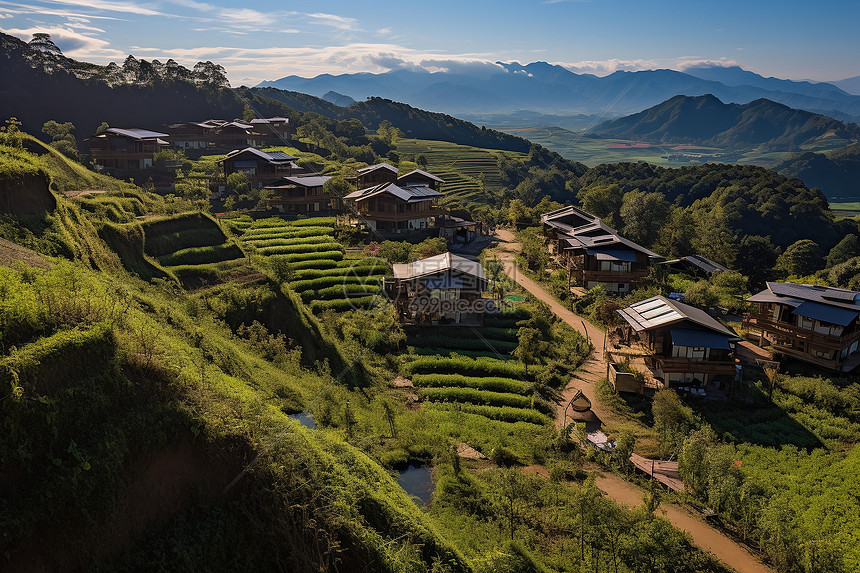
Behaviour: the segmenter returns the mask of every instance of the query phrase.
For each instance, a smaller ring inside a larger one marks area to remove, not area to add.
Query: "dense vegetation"
[[[857,201],[860,196],[858,192],[856,174],[860,168],[860,144],[853,144],[829,153],[823,153],[810,151],[794,155],[776,165],[772,168],[779,173],[788,177],[796,177],[802,180],[809,188],[820,188],[831,201],[851,202]]]

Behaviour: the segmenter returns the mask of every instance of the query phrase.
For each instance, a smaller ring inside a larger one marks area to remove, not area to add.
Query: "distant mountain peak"
[[[43,52],[58,55],[62,55],[62,52],[58,46],[52,41],[50,35],[46,33],[35,33],[28,44],[33,49]]]

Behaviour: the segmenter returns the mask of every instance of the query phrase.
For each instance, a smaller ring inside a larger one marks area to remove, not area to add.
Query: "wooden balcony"
[[[411,220],[420,219],[438,216],[442,213],[442,209],[437,208],[433,208],[419,211],[390,212],[363,210],[356,213],[357,216],[367,219],[386,222],[405,222]]]
[[[752,314],[744,316],[743,325],[748,328],[755,329],[788,337],[793,339],[824,348],[839,351],[860,339],[860,330],[846,332],[841,336],[828,335],[816,332],[814,330],[804,329],[792,324],[773,320],[769,315]]]
[[[616,283],[634,283],[643,281],[649,274],[649,269],[641,269],[643,270],[623,271],[610,271],[586,270],[574,271],[574,277],[578,272],[581,279],[583,285],[589,282]]]
[[[734,360],[714,360],[677,358],[657,356],[648,356],[645,359],[647,365],[654,370],[658,369],[663,371],[663,373],[697,373],[715,375],[723,375],[734,376],[736,371]]]

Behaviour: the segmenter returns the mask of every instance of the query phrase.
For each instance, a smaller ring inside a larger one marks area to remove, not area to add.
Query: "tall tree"
[[[667,222],[671,213],[670,205],[661,193],[655,192],[646,193],[637,189],[624,194],[620,214],[624,226],[622,231],[625,236],[638,243],[648,246],[653,245],[657,238],[660,230]]]
[[[784,252],[777,259],[775,269],[784,276],[805,276],[811,274],[824,266],[824,255],[819,245],[815,242],[809,239],[802,239],[788,246]]]

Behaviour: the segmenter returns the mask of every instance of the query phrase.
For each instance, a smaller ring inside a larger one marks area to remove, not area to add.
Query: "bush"
[[[285,238],[266,238],[252,237],[245,240],[244,242],[256,248],[261,248],[300,244],[314,244],[334,242],[334,238],[329,235],[318,235],[320,236],[307,237]]]
[[[258,248],[257,252],[262,255],[266,256],[273,255],[307,253],[333,252],[343,248],[339,243],[329,242],[328,243],[310,244],[298,244],[275,246],[262,248]]]
[[[429,401],[451,401],[471,403],[479,405],[500,406],[508,406],[522,408],[529,408],[532,403],[531,397],[508,393],[478,390],[473,388],[444,387],[446,388],[423,388],[420,393]]]
[[[421,373],[454,373],[468,375],[498,376],[522,378],[527,376],[525,365],[518,362],[508,362],[496,359],[481,358],[472,359],[461,356],[455,356],[446,358],[432,357],[419,358],[405,365],[405,371],[412,374]],[[535,376],[537,369],[532,368],[528,376]]]
[[[516,408],[504,406],[500,407],[492,406],[482,406],[470,404],[457,404],[436,403],[427,405],[432,408],[453,411],[461,411],[467,413],[480,415],[489,419],[512,423],[522,422],[532,424],[543,425],[547,423],[548,419],[543,415],[532,409]]]
[[[345,299],[339,299],[324,301],[313,301],[310,305],[311,309],[315,314],[327,310],[332,310],[338,312],[342,312],[362,308],[366,308],[376,303],[380,297],[373,295],[364,297]]]
[[[457,374],[417,374],[412,377],[413,384],[422,387],[459,387],[524,395],[530,392],[532,385],[524,381],[510,378],[494,377],[481,377],[465,376]]]
[[[162,265],[167,266],[190,265],[199,265],[244,258],[244,253],[233,242],[218,245],[185,249],[157,258],[158,262]]]

